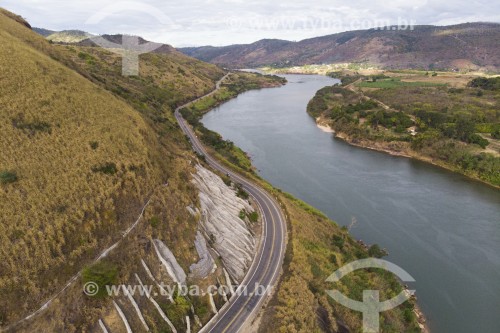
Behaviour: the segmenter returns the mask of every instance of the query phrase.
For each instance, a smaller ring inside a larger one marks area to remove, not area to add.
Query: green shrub
[[[485,148],[489,145],[489,141],[477,134],[472,134],[469,138],[469,142],[478,145],[484,149]]]
[[[12,183],[17,181],[18,179],[17,173],[14,171],[9,171],[5,170],[0,172],[0,182],[3,184],[7,184]]]
[[[116,164],[111,162],[109,162],[98,166],[96,166],[92,167],[92,171],[96,173],[99,172],[110,175],[112,175],[116,174],[118,170],[117,169]]]
[[[241,198],[246,200],[247,199],[249,198],[249,194],[243,189],[241,184],[237,184],[237,191],[236,195]]]
[[[94,150],[95,150],[99,147],[99,143],[96,141],[93,141],[89,142],[90,147]]]
[[[257,222],[258,220],[258,213],[254,211],[255,212],[252,212],[249,214],[248,215],[249,220],[252,222]]]
[[[500,128],[498,128],[491,133],[492,138],[496,139],[500,139]]]
[[[472,80],[468,83],[468,87],[479,88],[486,90],[500,90],[500,77],[490,78],[480,77]]]
[[[344,244],[345,241],[343,236],[339,235],[334,235],[332,238],[332,244],[341,250],[343,248]]]
[[[230,177],[229,177],[225,175],[224,175],[222,176],[221,177],[221,178],[225,184],[227,186],[231,186],[231,182],[232,184]]]
[[[18,116],[12,119],[12,123],[15,128],[19,129],[24,131],[30,135],[34,135],[37,132],[44,132],[50,134],[51,134],[52,131],[51,124],[48,123],[43,121],[38,120],[34,120],[30,122],[25,120],[23,115],[18,115]]]
[[[210,236],[208,242],[210,246],[212,246],[216,243],[217,239],[216,241],[216,236],[214,234],[210,234]]]
[[[497,129],[500,130],[500,123],[478,123],[476,124],[475,125],[475,132],[484,133],[492,133],[496,131]]]
[[[410,323],[414,321],[415,319],[415,315],[412,309],[408,308],[406,308],[403,313],[404,318],[406,322]]]
[[[167,315],[170,320],[171,320],[175,327],[183,327],[185,318],[190,312],[191,305],[185,297],[177,295],[174,298],[175,303],[168,302],[160,304],[161,308]]]
[[[96,294],[92,297],[102,298],[108,295],[106,288],[106,286],[110,286],[116,284],[117,280],[118,272],[116,265],[106,261],[100,261],[90,266],[85,268],[82,273],[82,279],[84,284],[92,282],[98,286],[98,290]]]
[[[381,258],[387,255],[387,253],[383,248],[382,250],[378,244],[375,244],[369,247],[368,254],[370,257]]]
[[[157,216],[153,216],[149,221],[151,226],[154,228],[155,228],[159,225],[160,221],[160,220]]]

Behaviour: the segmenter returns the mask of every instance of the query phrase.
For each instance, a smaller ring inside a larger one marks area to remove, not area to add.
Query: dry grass
[[[98,49],[81,48],[76,53],[64,46],[53,45],[1,12],[0,17],[0,71],[0,132],[0,172],[7,170],[17,173],[18,181],[0,185],[0,251],[2,259],[0,263],[0,324],[11,323],[41,306],[46,299],[62,288],[69,278],[90,262],[103,250],[121,238],[121,232],[129,227],[137,218],[147,198],[152,198],[137,238],[154,237],[164,240],[173,250],[185,269],[197,255],[193,244],[197,222],[187,213],[185,206],[197,202],[196,190],[189,184],[191,154],[188,150],[188,144],[169,111],[173,106],[213,88],[215,80],[223,74],[217,67],[178,54],[166,55],[147,55],[141,69],[141,77],[126,78],[120,75],[121,63],[114,55]],[[56,315],[49,320],[45,317],[33,323],[34,327],[51,330],[80,331],[94,319],[101,304],[90,304],[80,301],[71,302],[82,291],[79,287],[55,302],[49,312]],[[120,277],[126,277],[136,268],[135,250],[131,249],[115,260],[121,260]],[[78,53],[86,50],[94,56],[94,64],[78,57]],[[155,228],[148,222],[153,216],[160,220]],[[65,311],[72,304],[78,305],[79,310]],[[159,91],[166,91],[167,95],[154,98]],[[123,92],[117,96],[110,91]]]
[[[15,36],[17,32],[26,28],[0,15],[2,49],[0,55],[2,78],[0,82],[0,103],[2,107],[0,118],[1,146],[0,168],[16,171],[19,181],[0,187],[0,209],[2,213],[0,228],[1,276],[2,308],[7,318],[14,318],[23,312],[13,308],[9,302],[20,303],[23,310],[30,308],[61,284],[68,275],[81,265],[81,260],[95,255],[97,250],[109,242],[113,231],[124,229],[131,220],[121,219],[116,209],[121,200],[140,204],[161,180],[162,176],[149,158],[149,142],[152,138],[145,121],[132,108],[47,56],[31,47]],[[113,162],[118,167],[115,175],[92,171],[94,167]],[[132,205],[122,213],[135,212],[136,208]],[[36,124],[45,124],[45,130],[38,130]],[[91,148],[90,141],[99,143],[96,149]],[[33,36],[33,43],[39,43],[37,36]]]

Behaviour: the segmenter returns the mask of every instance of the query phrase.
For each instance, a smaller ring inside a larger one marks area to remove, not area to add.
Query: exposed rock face
[[[196,216],[200,213],[197,207],[191,206],[189,206],[185,208],[189,211],[188,212],[193,216]]]
[[[207,247],[205,238],[198,230],[195,241],[195,246],[200,259],[197,263],[190,265],[190,271],[193,276],[197,278],[203,278],[207,277],[210,273],[214,272],[216,268],[214,261]]]
[[[255,248],[255,240],[245,222],[239,216],[240,211],[243,209],[249,212],[255,211],[248,202],[236,196],[235,191],[224,183],[221,178],[212,172],[198,165],[197,172],[193,177],[193,182],[200,191],[199,196],[201,207],[201,226],[202,230],[210,241],[211,245],[220,255],[225,267],[231,275],[237,282],[241,281],[250,265],[252,261],[253,255]]]
[[[158,257],[166,269],[168,273],[174,281],[180,284],[185,284],[186,280],[186,275],[182,268],[178,263],[175,257],[168,247],[160,240],[154,238],[153,242],[152,242]]]

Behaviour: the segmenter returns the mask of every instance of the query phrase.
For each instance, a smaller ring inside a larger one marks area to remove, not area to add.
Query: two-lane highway
[[[183,118],[179,111],[183,108],[197,101],[214,93],[219,89],[221,82],[231,73],[227,73],[222,79],[217,82],[215,90],[210,93],[175,109],[175,116],[182,130],[189,138],[196,152],[205,156],[207,162],[211,167],[228,175],[235,182],[240,184],[253,198],[258,206],[263,223],[263,229],[262,238],[251,266],[244,279],[240,284],[236,292],[217,314],[210,321],[202,330],[202,332],[224,333],[229,332],[239,332],[254,316],[260,308],[264,300],[276,283],[282,265],[285,252],[286,238],[286,221],[279,204],[272,196],[262,188],[226,167],[209,155],[191,128]]]

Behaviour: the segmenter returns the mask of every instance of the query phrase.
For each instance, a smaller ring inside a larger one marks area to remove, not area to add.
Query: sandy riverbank
[[[316,126],[321,130],[324,132],[329,133],[335,133],[335,131],[327,124],[320,118],[322,117],[318,117],[317,119],[316,117]]]

